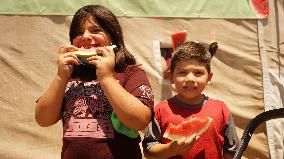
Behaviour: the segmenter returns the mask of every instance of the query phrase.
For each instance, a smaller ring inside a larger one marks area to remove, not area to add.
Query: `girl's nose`
[[[91,33],[87,30],[86,30],[83,35],[82,38],[87,41],[91,43],[92,42],[92,38]]]

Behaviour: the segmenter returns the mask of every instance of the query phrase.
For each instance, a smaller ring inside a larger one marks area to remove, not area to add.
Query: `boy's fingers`
[[[194,144],[200,137],[199,135],[195,134],[193,134],[193,135],[187,138],[185,142],[186,144],[190,144],[190,143]]]
[[[181,139],[177,141],[177,144],[180,145],[184,144],[186,139],[186,137],[182,137]]]
[[[196,137],[196,134],[195,134],[191,135],[191,136],[187,138],[185,142],[188,144],[194,142]]]
[[[195,140],[198,140],[200,137],[198,134],[195,138]]]

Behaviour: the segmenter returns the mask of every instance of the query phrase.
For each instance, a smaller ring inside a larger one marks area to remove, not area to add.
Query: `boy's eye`
[[[181,75],[186,75],[188,73],[184,71],[179,71],[178,74]]]
[[[203,75],[203,72],[202,71],[199,71],[195,72],[195,74],[201,76],[199,75]]]

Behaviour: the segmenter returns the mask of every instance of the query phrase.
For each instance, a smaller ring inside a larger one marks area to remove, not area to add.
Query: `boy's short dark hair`
[[[205,47],[202,43],[190,41],[188,42],[186,42],[180,45],[174,50],[171,64],[170,69],[171,73],[173,73],[176,65],[178,61],[193,59],[194,59],[204,64],[209,74],[210,71],[211,73],[210,62],[212,57],[211,54]]]

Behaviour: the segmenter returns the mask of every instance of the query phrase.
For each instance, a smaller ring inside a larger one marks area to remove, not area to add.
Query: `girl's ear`
[[[210,84],[211,80],[213,76],[213,73],[211,72],[209,73],[208,74],[207,84]]]

